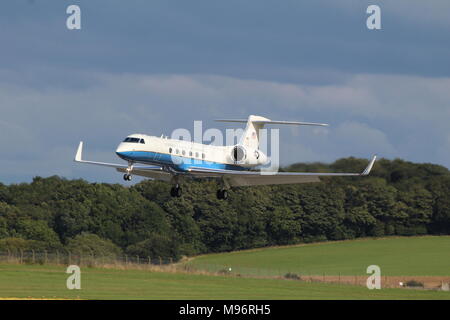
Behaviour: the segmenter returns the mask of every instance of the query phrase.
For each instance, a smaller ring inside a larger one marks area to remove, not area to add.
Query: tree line
[[[274,186],[242,187],[231,190],[227,202],[216,198],[217,183],[213,180],[187,182],[182,198],[172,198],[169,194],[170,184],[147,180],[129,187],[118,184],[90,183],[83,180],[69,180],[55,176],[46,178],[35,177],[31,183],[0,185],[0,251],[39,250],[66,250],[72,252],[108,256],[125,254],[176,260],[191,255],[306,242],[400,235],[450,234],[450,172],[446,167],[432,164],[417,164],[398,159],[394,160],[381,159],[376,163],[370,176],[324,178],[321,183]],[[329,172],[349,172],[361,170],[367,165],[367,160],[346,157],[331,164],[317,163],[298,163],[282,169],[286,171]]]

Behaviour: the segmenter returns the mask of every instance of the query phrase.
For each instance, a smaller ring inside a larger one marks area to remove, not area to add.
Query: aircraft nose
[[[120,156],[120,155],[124,155],[123,154],[126,150],[124,144],[122,143],[120,143],[117,148],[116,150],[116,154]]]

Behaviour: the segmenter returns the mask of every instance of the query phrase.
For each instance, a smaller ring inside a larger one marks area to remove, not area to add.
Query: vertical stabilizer
[[[263,128],[265,123],[272,121],[264,117],[254,115],[250,115],[248,119],[246,127],[243,134],[241,138],[240,144],[246,147],[255,149],[259,149],[260,134],[259,130]]]

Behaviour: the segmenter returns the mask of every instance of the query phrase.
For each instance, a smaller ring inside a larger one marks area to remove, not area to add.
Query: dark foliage
[[[184,195],[180,198],[171,198],[169,194],[170,184],[156,181],[145,181],[129,188],[118,184],[94,184],[81,180],[68,180],[57,177],[42,178],[36,177],[30,184],[6,185],[0,184],[0,250],[44,250],[77,249],[104,255],[116,255],[122,252],[132,255],[176,260],[185,255],[316,241],[347,239],[371,236],[442,234],[450,234],[450,173],[445,167],[429,164],[416,164],[397,159],[392,161],[382,159],[377,162],[371,175],[367,177],[329,178],[323,179],[322,183],[242,188],[231,189],[228,201],[216,200],[217,185],[214,181],[190,182],[184,187]],[[315,163],[309,164],[293,164],[284,171],[349,171],[362,170],[368,162],[362,159],[348,158],[339,160],[332,164]]]

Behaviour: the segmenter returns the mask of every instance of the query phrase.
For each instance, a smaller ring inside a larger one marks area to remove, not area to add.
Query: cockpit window
[[[139,143],[141,139],[142,140],[144,139],[130,137],[128,137],[122,142],[135,143]]]
[[[140,143],[142,144],[146,144],[145,143],[144,139],[140,139]]]

